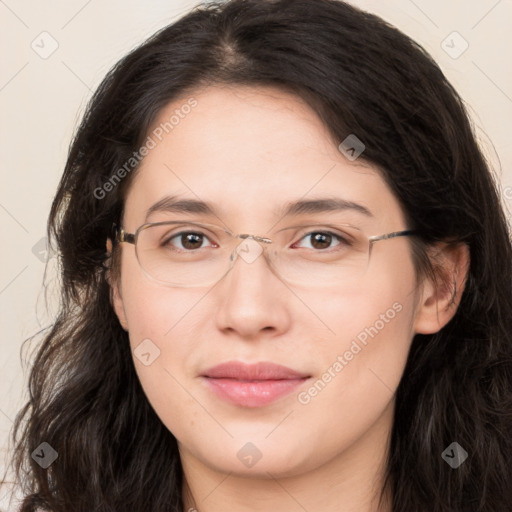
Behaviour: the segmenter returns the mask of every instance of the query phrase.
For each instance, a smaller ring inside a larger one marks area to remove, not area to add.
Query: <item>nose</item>
[[[257,337],[261,331],[271,331],[275,334],[285,331],[290,326],[290,313],[286,305],[289,300],[290,291],[274,272],[265,257],[263,248],[266,244],[248,237],[242,240],[231,255],[233,262],[230,270],[215,288],[220,306],[217,310],[216,321],[218,328],[224,331],[235,331],[242,337],[246,338]]]

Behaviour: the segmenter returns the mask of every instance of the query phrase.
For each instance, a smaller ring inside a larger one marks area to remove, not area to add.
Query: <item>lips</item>
[[[309,375],[298,372],[284,366],[267,362],[252,364],[246,364],[239,362],[233,361],[220,364],[209,369],[202,373],[204,377],[216,378],[233,379],[251,381],[298,379],[309,377]]]
[[[203,372],[201,377],[210,391],[230,403],[246,407],[260,407],[268,404],[290,393],[311,376],[297,371],[284,366],[266,362],[248,365],[237,361],[230,361],[213,367]]]

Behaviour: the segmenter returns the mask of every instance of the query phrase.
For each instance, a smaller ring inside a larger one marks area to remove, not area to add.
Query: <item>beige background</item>
[[[63,169],[70,138],[87,101],[109,68],[122,56],[154,32],[194,6],[200,1],[168,0],[87,0],[31,2],[27,0],[0,0],[0,46],[3,50],[0,71],[1,156],[0,219],[2,246],[0,273],[0,450],[5,454],[12,421],[23,400],[26,370],[21,364],[20,351],[23,340],[49,324],[52,312],[46,313],[43,291],[44,257],[39,251],[46,228],[46,220],[53,195]],[[351,0],[353,4],[381,16],[420,43],[430,52],[469,106],[485,153],[494,165],[500,182],[504,203],[509,209],[512,202],[512,150],[510,141],[512,126],[512,73],[510,64],[512,0]],[[8,503],[5,489],[0,489],[0,511],[16,509]],[[53,44],[59,47],[49,56],[40,54],[51,49]],[[463,48],[468,43],[467,50],[458,57],[454,52]]]

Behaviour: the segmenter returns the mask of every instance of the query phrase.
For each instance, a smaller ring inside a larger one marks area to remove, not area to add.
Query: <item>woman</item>
[[[17,417],[17,460],[20,477],[27,471],[26,496],[21,510],[82,511],[289,511],[476,512],[512,511],[510,458],[512,450],[511,243],[493,177],[476,143],[463,103],[429,55],[418,45],[380,19],[337,0],[236,0],[196,9],[158,33],[119,62],[96,91],[76,135],[50,214],[49,227],[62,259],[62,311],[38,352],[30,379],[31,400]]]

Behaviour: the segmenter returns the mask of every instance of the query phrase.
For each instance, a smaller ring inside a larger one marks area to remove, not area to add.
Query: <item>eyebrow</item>
[[[337,197],[327,197],[307,200],[300,200],[286,203],[282,206],[274,210],[272,213],[278,217],[287,217],[328,212],[352,210],[368,217],[374,217],[373,213],[363,205]],[[212,216],[219,217],[215,207],[212,203],[199,200],[182,198],[175,196],[166,196],[147,209],[145,223],[152,214],[159,212],[180,213]]]

